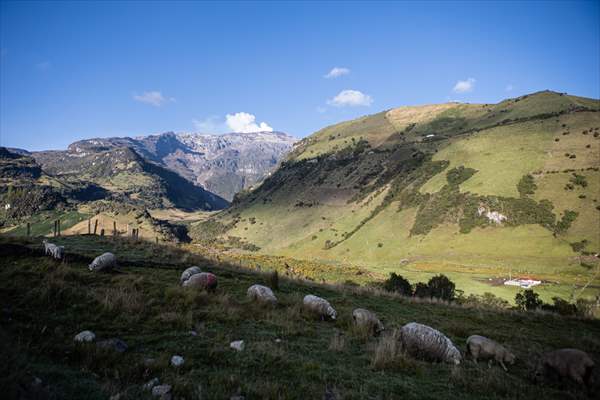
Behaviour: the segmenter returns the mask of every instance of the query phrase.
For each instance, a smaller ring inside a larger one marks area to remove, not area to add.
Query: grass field
[[[527,377],[541,352],[563,347],[578,347],[600,362],[600,323],[595,320],[583,320],[536,313],[524,313],[466,308],[450,305],[415,302],[373,291],[281,279],[276,293],[280,304],[274,308],[264,308],[245,300],[247,286],[256,283],[269,284],[268,275],[215,264],[181,249],[127,241],[82,237],[61,238],[67,249],[69,262],[60,264],[22,247],[27,242],[2,239],[0,251],[4,261],[0,267],[0,300],[4,305],[0,352],[2,359],[0,382],[8,399],[19,391],[31,394],[37,390],[30,385],[35,376],[42,380],[40,391],[50,398],[79,399],[83,392],[88,399],[105,399],[118,393],[121,399],[152,398],[140,386],[155,377],[172,386],[176,398],[228,398],[237,394],[249,399],[295,399],[322,398],[327,393],[344,399],[540,399],[584,399],[586,393],[565,381],[534,385]],[[489,368],[466,361],[456,367],[417,360],[392,350],[382,354],[384,343],[395,343],[385,334],[380,338],[369,338],[352,327],[350,313],[357,306],[376,311],[390,332],[408,322],[417,321],[441,329],[464,353],[466,337],[475,333],[491,337],[506,345],[516,354],[518,361],[506,374],[500,367]],[[214,294],[182,289],[178,284],[180,272],[193,263],[218,275],[219,287]],[[336,322],[319,321],[304,313],[299,305],[304,294],[312,293],[328,298],[340,315]],[[130,346],[123,355],[99,350],[93,345],[74,345],[73,336],[85,328],[94,331],[99,339],[119,337]],[[105,250],[113,250],[120,260],[121,274],[95,274],[87,270],[87,260]],[[176,368],[169,365],[169,358],[175,354],[185,357],[184,367]],[[246,349],[238,353],[228,347],[232,340],[245,340]]]

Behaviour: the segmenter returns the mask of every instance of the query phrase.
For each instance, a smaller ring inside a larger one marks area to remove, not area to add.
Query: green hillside
[[[0,352],[0,383],[6,398],[106,399],[117,394],[120,399],[155,399],[142,386],[153,378],[171,386],[174,399],[228,399],[238,395],[248,399],[558,399],[586,398],[584,390],[566,382],[531,383],[530,376],[542,352],[564,347],[576,347],[588,352],[597,363],[600,358],[600,325],[597,321],[540,313],[474,308],[404,298],[375,290],[318,284],[281,278],[276,293],[280,304],[273,308],[260,306],[245,299],[248,286],[257,283],[273,285],[269,274],[243,270],[224,263],[215,263],[185,249],[148,243],[80,236],[56,239],[67,251],[67,263],[58,263],[41,254],[40,240],[0,239],[0,300],[3,306]],[[464,354],[466,338],[473,333],[495,338],[514,352],[518,362],[507,371],[468,360],[456,366],[419,360],[400,352],[393,331],[412,320],[427,324],[444,332]],[[192,264],[218,275],[219,286],[214,294],[179,286],[180,273]],[[370,337],[352,326],[351,311],[359,306],[375,311],[387,328],[380,338]],[[337,321],[321,321],[301,310],[302,296],[311,293],[327,298],[339,313]],[[84,329],[94,331],[98,341],[115,337],[125,341],[129,348],[123,354],[97,348],[95,344],[74,344],[73,337]],[[92,273],[86,268],[92,257],[105,251],[113,251],[119,259],[120,273]],[[174,354],[184,357],[186,363],[177,369],[168,362]],[[245,340],[245,349],[239,353],[228,347],[233,340]]]
[[[378,273],[396,272],[415,280],[425,280],[437,272],[444,272],[457,281],[459,288],[468,293],[492,292],[511,300],[518,289],[497,284],[499,277],[530,276],[546,281],[537,289],[546,299],[558,295],[565,298],[592,297],[600,293],[599,261],[594,255],[600,251],[600,101],[546,91],[503,101],[497,104],[464,104],[456,103],[398,108],[328,127],[301,141],[280,168],[257,189],[237,197],[231,208],[192,228],[196,240],[226,243],[268,254],[311,260],[343,266],[359,266]],[[501,218],[496,224],[489,216]]]

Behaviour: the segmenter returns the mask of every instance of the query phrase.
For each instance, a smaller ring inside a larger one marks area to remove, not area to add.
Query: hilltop
[[[262,181],[277,165],[280,160],[291,148],[296,139],[281,132],[231,133],[220,135],[205,135],[189,133],[178,133],[168,132],[163,134],[135,137],[94,138],[78,141],[71,144],[66,151],[34,152],[30,154],[50,173],[60,175],[75,173],[83,168],[90,169],[89,156],[123,148],[130,148],[146,160],[178,174],[189,181],[229,201],[233,198],[234,194]]]
[[[598,259],[594,255],[600,251],[600,101],[547,91],[505,100],[496,104],[473,104],[453,103],[397,108],[327,127],[300,141],[279,168],[258,187],[237,197],[231,207],[191,229],[197,242],[237,243],[261,253],[317,261],[338,266],[360,266],[378,273],[397,272],[413,280],[424,280],[438,272],[445,272],[466,292],[481,294],[490,291],[512,300],[517,289],[503,286],[502,279],[512,275],[537,277],[545,282],[539,289],[546,298],[558,295],[565,298],[593,297],[599,293]]]
[[[505,311],[417,301],[377,291],[347,286],[324,285],[281,277],[276,292],[280,303],[276,308],[262,307],[245,299],[248,286],[257,283],[272,285],[271,275],[209,260],[193,251],[194,247],[157,246],[151,243],[89,236],[56,238],[56,243],[67,248],[67,262],[59,263],[41,254],[40,239],[0,240],[0,300],[3,304],[0,354],[3,360],[0,379],[6,398],[49,398],[72,399],[104,399],[119,394],[121,399],[153,398],[141,387],[153,378],[172,386],[175,398],[230,398],[237,394],[249,399],[397,399],[565,399],[586,398],[582,389],[565,382],[532,383],[529,376],[541,353],[561,347],[577,347],[589,353],[598,362],[600,355],[600,327],[597,320],[586,320],[545,314]],[[519,361],[505,373],[498,365],[491,368],[466,360],[458,366],[422,361],[406,356],[389,339],[394,329],[414,320],[442,330],[464,354],[466,337],[476,333],[494,338],[512,350]],[[179,286],[180,273],[192,264],[216,274],[220,283],[214,294]],[[382,337],[369,337],[352,327],[351,311],[363,306],[377,313],[387,328]],[[340,314],[336,321],[320,321],[301,310],[302,296],[311,293],[327,298]],[[92,330],[99,340],[119,337],[128,347],[124,354],[103,350],[92,344],[75,345],[72,338],[83,330]],[[86,268],[92,257],[109,250],[119,257],[120,273],[92,273]],[[185,357],[184,367],[173,368],[169,361],[174,354]],[[241,353],[228,347],[235,340],[244,340],[246,345]]]

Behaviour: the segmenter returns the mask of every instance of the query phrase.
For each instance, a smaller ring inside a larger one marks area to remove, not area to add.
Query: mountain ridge
[[[230,201],[236,193],[259,182],[272,171],[283,156],[290,150],[296,139],[282,132],[231,133],[219,135],[165,132],[161,134],[132,137],[89,138],[71,143],[66,150],[60,150],[29,152],[50,172],[59,174],[64,173],[63,162],[69,159],[84,157],[89,153],[103,151],[120,147],[130,147],[143,157],[179,174],[188,180]]]

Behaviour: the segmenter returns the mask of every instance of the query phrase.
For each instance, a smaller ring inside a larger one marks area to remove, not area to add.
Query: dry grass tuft
[[[339,352],[344,350],[345,346],[345,339],[343,333],[339,331],[336,331],[333,336],[330,342],[328,349],[334,351]]]
[[[399,341],[400,331],[395,329],[381,336],[375,346],[371,360],[371,368],[378,370],[401,370],[407,372],[418,372],[419,368],[417,362],[406,354]]]

